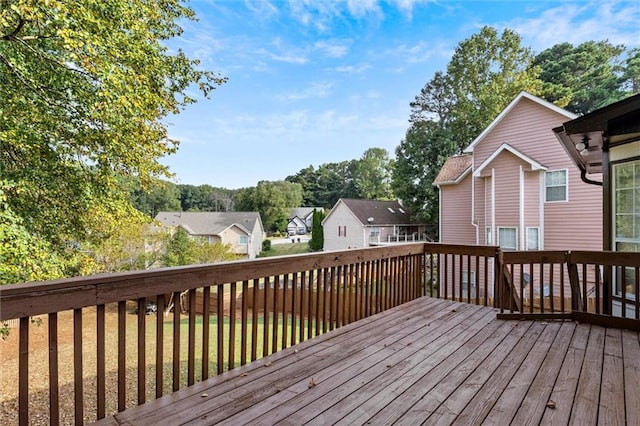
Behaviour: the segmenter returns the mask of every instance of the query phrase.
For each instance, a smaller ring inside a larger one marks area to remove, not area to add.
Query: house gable
[[[475,147],[482,142],[487,135],[492,132],[494,128],[500,124],[522,100],[526,99],[552,111],[553,111],[567,118],[572,119],[576,117],[576,115],[553,104],[535,96],[523,91],[499,114],[463,152],[468,153],[472,153]]]
[[[533,159],[517,150],[504,142],[500,147],[493,152],[485,161],[476,168],[473,174],[474,177],[478,177],[482,176],[485,169],[494,162],[494,161],[500,154],[504,152],[508,152],[512,154],[518,158],[529,166],[531,171],[542,170],[547,170],[547,168]]]

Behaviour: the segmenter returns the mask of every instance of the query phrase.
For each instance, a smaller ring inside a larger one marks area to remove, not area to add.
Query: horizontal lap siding
[[[520,229],[520,201],[519,197],[520,191],[520,166],[526,164],[512,154],[507,152],[503,152],[492,162],[491,166],[494,170],[495,186],[495,199],[496,235],[498,235],[498,227],[512,227]],[[520,237],[518,231],[518,244],[520,244]],[[499,239],[495,240],[500,243]]]
[[[364,248],[364,231],[362,225],[345,205],[341,203],[335,207],[336,211],[333,212],[328,216],[323,225],[324,237],[324,250],[342,250],[350,248]],[[338,226],[342,227],[346,226],[346,236],[338,232]]]
[[[444,243],[453,244],[475,244],[476,240],[474,227],[471,223],[471,176],[467,175],[459,184],[453,185],[445,185],[440,188],[441,194],[441,209],[440,214],[441,230],[440,241]]]
[[[602,188],[582,182],[577,168],[568,156],[552,132],[553,128],[568,120],[568,118],[530,100],[523,98],[492,130],[479,144],[474,147],[473,158],[474,168],[479,167],[501,144],[506,143],[550,170],[567,169],[569,177],[569,202],[543,203],[544,226],[544,249],[551,250],[579,249],[602,250]],[[525,215],[525,226],[532,226],[535,215],[529,214],[529,208],[539,213],[539,204],[534,208],[534,194],[525,191],[525,201],[527,208]],[[504,219],[513,220],[512,206],[503,200],[500,204],[496,203],[497,214],[502,214],[501,209],[506,208]],[[504,176],[505,171],[497,169],[497,180]],[[517,184],[517,175],[512,175],[515,182],[505,183],[511,187]],[[508,226],[503,222],[497,219],[496,226]],[[484,191],[479,185],[477,195],[481,197]],[[490,210],[487,210],[486,222],[490,223]],[[485,174],[490,174],[490,168],[498,166],[491,165]],[[591,176],[595,180],[600,180],[600,176]],[[496,181],[496,190],[502,184]],[[527,188],[529,188],[529,176],[527,176]],[[530,179],[535,179],[533,172]],[[509,192],[515,190],[508,187]]]

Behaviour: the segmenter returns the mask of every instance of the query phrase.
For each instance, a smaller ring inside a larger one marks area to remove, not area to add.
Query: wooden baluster
[[[241,355],[240,364],[245,365],[247,361],[247,352],[248,344],[247,346],[248,330],[248,299],[249,295],[248,286],[248,280],[244,280],[242,284],[242,288],[241,319]]]
[[[180,302],[180,292],[176,291],[173,295],[173,350],[172,369],[173,367],[172,376],[172,388],[175,393],[180,387],[180,333],[181,329],[180,322],[180,313],[181,309]]]
[[[209,376],[209,364],[210,356],[209,358],[210,346],[210,329],[211,307],[211,286],[207,286],[203,288],[203,302],[202,325],[202,349],[201,372],[202,380],[206,380]]]
[[[156,398],[160,398],[163,394],[164,350],[164,322],[165,300],[164,294],[162,294],[157,296],[156,329],[156,362],[155,360],[156,367],[155,392]]]
[[[84,425],[83,383],[82,340],[82,309],[77,308],[73,310],[74,324],[73,338],[74,346],[73,350],[74,378],[74,409],[75,425]]]
[[[217,345],[216,349],[217,353],[217,375],[222,374],[224,370],[224,298],[224,284],[220,284],[216,286],[217,305],[216,308],[217,330]]]
[[[19,403],[19,423],[21,426],[25,426],[29,424],[29,364],[28,360],[29,356],[29,317],[21,317],[19,323],[19,334]]]
[[[283,349],[287,347],[288,316],[287,305],[287,299],[289,280],[289,274],[285,274],[283,277],[282,286],[283,286],[282,299],[282,334],[281,338],[282,342],[281,348]]]
[[[291,307],[291,336],[290,334],[291,345],[296,345],[297,330],[296,326],[297,320],[297,304],[298,302],[297,297],[298,277],[298,273],[294,272],[292,275],[292,284]],[[285,341],[286,344],[286,338]]]
[[[270,280],[269,276],[264,278],[263,293],[263,344],[262,357],[269,355],[269,311],[268,304],[269,302],[268,297],[270,286]]]
[[[258,327],[258,303],[259,279],[255,278],[252,282],[252,295],[253,299],[252,312],[252,324],[251,353],[251,361],[255,361],[257,358],[257,345],[258,341],[257,337]]]
[[[59,373],[58,350],[58,316],[57,312],[48,314],[49,362],[49,403],[50,425],[58,425],[60,420],[59,407]],[[100,390],[100,383],[98,386],[98,393]],[[104,338],[102,341],[104,346]],[[103,353],[103,361],[104,359],[104,351]],[[98,347],[98,353],[100,350]]]
[[[229,322],[229,337],[228,360],[228,370],[235,368],[236,335],[236,299],[237,293],[236,288],[237,284],[235,281],[230,283],[230,299]]]
[[[271,353],[274,353],[278,351],[278,340],[279,306],[279,302],[278,298],[280,291],[280,275],[276,275],[274,278],[273,295],[273,306],[272,329],[272,336]]]
[[[118,304],[118,412],[124,411],[126,407],[126,372],[127,368],[126,363],[126,301],[120,301]]]
[[[97,405],[97,419],[101,419],[105,417],[106,411],[105,403],[106,397],[106,379],[105,356],[105,304],[97,305],[96,310],[96,361],[97,375],[96,379],[97,385],[96,391]],[[48,314],[50,319],[52,314]]]
[[[304,341],[305,329],[305,320],[309,321],[308,313],[305,312],[307,304],[305,302],[306,293],[307,279],[306,271],[302,271],[300,278],[300,315],[299,338],[299,342]]]
[[[137,316],[137,382],[137,402],[139,406],[144,403],[146,398],[146,330],[146,298],[138,298],[137,305],[138,309]]]
[[[195,381],[195,328],[196,306],[196,290],[191,288],[188,292],[188,343],[187,370],[187,386],[193,385]]]

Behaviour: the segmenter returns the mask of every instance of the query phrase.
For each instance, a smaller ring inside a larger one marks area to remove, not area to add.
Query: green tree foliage
[[[82,244],[89,239],[103,238],[102,225],[129,213],[127,188],[120,186],[123,177],[137,176],[144,187],[151,177],[168,174],[167,169],[157,159],[176,151],[178,142],[168,138],[164,118],[179,111],[194,101],[186,92],[194,83],[206,96],[225,79],[197,68],[198,63],[179,51],[171,53],[163,43],[182,32],[179,21],[194,18],[193,12],[176,0],[149,2],[141,0],[73,1],[8,0],[4,2],[0,12],[0,90],[3,111],[0,115],[0,167],[2,178],[16,189],[7,195],[6,204],[32,238],[43,242],[52,255],[66,257],[69,242]]]
[[[180,191],[177,185],[167,181],[159,179],[152,179],[150,184],[144,189],[137,178],[131,183],[130,196],[130,201],[135,208],[149,217],[153,218],[161,211],[177,211],[181,210],[180,195]]]
[[[130,218],[123,218],[110,232],[108,238],[103,239],[91,249],[97,272],[113,272],[148,269],[163,266],[161,261],[167,249],[169,239],[167,234],[158,230],[156,226],[152,225],[148,217],[135,216]]]
[[[492,27],[483,27],[480,32],[459,43],[447,67],[447,82],[451,87],[450,91],[453,95],[452,104],[450,111],[451,118],[450,125],[458,141],[457,151],[461,151],[523,90],[536,95],[541,91],[541,83],[538,77],[539,70],[533,64],[534,56],[530,48],[522,46],[520,36],[512,30],[506,29],[500,34]]]
[[[392,199],[391,178],[393,163],[385,149],[379,148],[370,148],[365,151],[360,159],[355,163],[355,167],[353,179],[360,198],[367,199]]]
[[[208,263],[237,259],[237,255],[232,252],[230,245],[227,245],[219,243],[211,244],[203,240],[190,238],[186,231],[179,226],[175,231],[170,240],[165,254],[163,260],[164,266],[177,266]]]
[[[62,259],[55,255],[50,255],[51,251],[47,242],[30,234],[23,223],[23,219],[14,213],[7,202],[8,194],[14,189],[5,181],[0,181],[0,285],[30,281],[37,281],[52,278],[58,278],[63,276],[64,270]]]
[[[300,184],[284,181],[260,181],[256,187],[244,188],[238,191],[235,202],[237,211],[259,211],[263,224],[266,230],[274,232],[286,230],[288,216],[292,207],[301,206],[302,200],[302,188]]]
[[[201,186],[187,185],[179,185],[181,207],[182,211],[214,211],[221,212],[234,211],[235,195],[236,191],[224,188],[214,187],[206,184]]]
[[[323,248],[324,240],[324,236],[322,224],[322,220],[324,219],[325,215],[323,210],[314,209],[313,213],[312,226],[312,235],[309,244],[311,251],[321,251]]]
[[[625,70],[623,75],[623,79],[625,87],[629,94],[635,94],[640,93],[640,48],[636,48],[630,50],[627,57],[625,61]]]
[[[478,33],[459,43],[447,67],[446,73],[438,72],[423,88],[411,104],[410,126],[405,138],[396,149],[396,157],[392,185],[396,195],[409,207],[416,218],[434,223],[438,221],[438,191],[433,185],[434,180],[448,156],[460,153],[523,89],[536,95],[542,86],[538,76],[539,71],[533,64],[534,57],[530,49],[523,47],[519,35],[508,29],[499,34],[494,28],[484,27]]]
[[[442,166],[448,157],[448,153],[454,152],[456,142],[452,132],[441,127],[437,122],[429,121],[413,123],[407,132],[405,138],[396,149],[396,164],[393,175],[393,186],[396,194],[410,210],[415,219],[434,224],[438,222],[439,212],[438,203],[439,199],[438,190],[433,183]]]
[[[544,98],[578,114],[583,114],[621,99],[626,96],[622,84],[623,67],[621,63],[621,56],[624,51],[624,45],[613,45],[607,41],[589,41],[574,47],[571,43],[559,43],[543,51],[536,56],[534,64],[541,69],[540,77],[544,82]]]

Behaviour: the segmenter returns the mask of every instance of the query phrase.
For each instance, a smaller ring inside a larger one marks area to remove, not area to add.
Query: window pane
[[[538,250],[539,248],[539,228],[528,228],[527,231],[527,249],[530,250]]]
[[[615,184],[617,189],[623,189],[632,187],[633,182],[634,170],[634,165],[635,164],[631,163],[616,165],[615,170]]]
[[[616,190],[616,213],[633,213],[634,205],[634,188],[629,188],[627,189],[620,189]]]
[[[546,198],[547,201],[562,201],[566,200],[566,187],[562,186],[558,186],[560,187],[549,187],[546,189],[547,193]]]
[[[504,249],[517,249],[517,239],[516,237],[517,233],[516,228],[499,228],[499,246]]]

